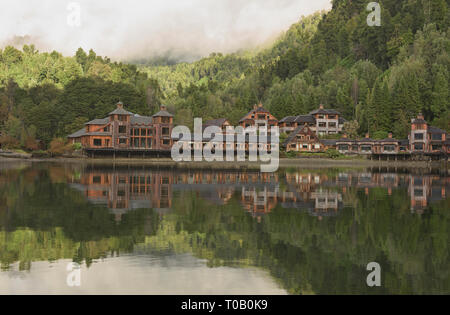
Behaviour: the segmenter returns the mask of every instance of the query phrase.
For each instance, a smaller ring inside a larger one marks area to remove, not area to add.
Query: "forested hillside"
[[[302,19],[291,27],[273,46],[258,53],[238,54],[223,56],[218,53],[193,64],[182,64],[173,66],[144,68],[150,77],[157,78],[172,104],[183,113],[181,122],[189,123],[192,117],[199,116],[206,118],[229,117],[234,123],[257,102],[261,101],[280,119],[288,115],[304,114],[317,107],[321,103],[330,108],[335,108],[342,112],[348,120],[356,120],[359,126],[358,133],[362,134],[368,131],[381,137],[391,130],[397,137],[405,137],[412,117],[422,110],[427,120],[439,127],[449,130],[449,74],[450,68],[449,13],[449,0],[410,0],[406,1],[380,0],[382,27],[368,27],[367,22],[367,0],[335,0],[331,11],[325,14],[318,13]]]
[[[32,46],[25,46],[20,50],[9,46],[0,50],[0,117],[1,143],[6,147],[36,148],[36,139],[42,140],[47,146],[54,137],[62,137],[81,128],[86,120],[102,117],[111,110],[119,99],[132,111],[142,114],[152,114],[162,101],[175,113],[177,123],[191,125],[194,117],[212,118],[227,117],[233,124],[256,103],[260,101],[278,118],[306,113],[322,104],[341,111],[347,119],[357,121],[356,133],[361,135],[368,131],[380,137],[391,130],[396,137],[405,137],[411,118],[421,110],[426,119],[439,127],[449,130],[450,16],[448,0],[382,0],[381,27],[369,27],[366,22],[368,0],[334,0],[332,10],[302,18],[281,36],[271,47],[225,55],[217,53],[196,62],[164,66],[139,66],[115,62],[98,56],[91,50],[88,54],[81,49],[72,57],[65,57],[56,52],[40,53]]]

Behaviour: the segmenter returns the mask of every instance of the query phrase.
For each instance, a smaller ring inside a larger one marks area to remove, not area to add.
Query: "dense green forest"
[[[256,103],[260,101],[279,119],[289,115],[305,114],[321,104],[341,111],[347,120],[357,122],[360,136],[369,130],[373,135],[392,131],[396,137],[406,137],[410,119],[420,111],[424,113],[426,119],[437,127],[450,130],[449,78],[450,68],[450,0],[379,0],[382,10],[380,27],[367,26],[367,0],[333,0],[332,10],[303,17],[270,47],[226,55],[215,53],[197,62],[161,65],[161,60],[148,66],[119,63],[98,56],[91,50],[88,54],[81,49],[72,57],[65,57],[58,53],[39,53],[31,46],[25,46],[22,50],[6,47],[0,51],[0,126],[2,133],[1,142],[10,146],[34,147],[36,138],[47,144],[55,137],[61,137],[82,127],[85,120],[104,116],[120,98],[133,111],[142,114],[150,114],[164,101],[176,115],[176,123],[191,125],[194,117],[212,118],[227,117],[233,124]]]

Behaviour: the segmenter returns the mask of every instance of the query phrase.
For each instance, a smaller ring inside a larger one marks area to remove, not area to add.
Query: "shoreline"
[[[134,158],[121,158],[117,159],[99,158],[12,158],[0,157],[0,163],[24,162],[37,163],[55,163],[74,164],[97,165],[136,165],[149,166],[168,167],[182,169],[184,168],[189,169],[195,168],[206,169],[258,169],[265,163],[245,161],[241,162],[208,162],[204,161],[196,162],[176,162],[169,158],[148,158],[144,159]],[[449,163],[442,161],[383,161],[364,159],[350,159],[338,160],[323,158],[296,158],[294,159],[284,158],[279,159],[279,168],[299,167],[316,168],[350,167],[355,168],[373,167],[426,168],[438,168],[449,169]]]

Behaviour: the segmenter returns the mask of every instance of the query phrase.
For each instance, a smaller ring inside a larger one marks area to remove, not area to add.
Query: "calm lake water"
[[[450,178],[446,170],[420,169],[356,168],[283,169],[273,175],[250,171],[181,170],[135,166],[27,163],[10,163],[0,163],[0,294],[270,294],[450,294]],[[366,280],[369,273],[366,269],[369,262],[377,262],[381,267],[381,287],[368,287]]]

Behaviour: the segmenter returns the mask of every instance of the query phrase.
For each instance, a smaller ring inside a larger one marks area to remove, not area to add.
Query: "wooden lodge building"
[[[297,127],[289,136],[282,145],[286,150],[286,152],[307,152],[311,153],[324,152],[328,149],[335,149],[342,154],[349,155],[364,155],[381,159],[391,159],[391,157],[404,159],[429,157],[430,158],[447,158],[450,151],[450,140],[446,131],[430,126],[424,119],[420,113],[417,118],[412,120],[411,127],[411,131],[407,139],[395,139],[391,132],[386,139],[371,139],[368,133],[363,139],[350,139],[344,134],[340,140],[319,139],[310,124],[306,123],[302,126]]]
[[[295,130],[299,127],[306,125],[314,132],[318,135],[324,135],[337,134],[342,132],[343,126],[346,121],[343,117],[341,113],[335,110],[331,109],[325,109],[323,105],[320,105],[319,109],[312,111],[308,115],[290,116],[283,118],[279,123],[280,133],[285,133],[289,134]]]
[[[278,126],[278,121],[269,111],[265,109],[261,103],[259,105],[255,105],[254,108],[239,121],[239,125],[244,128],[253,127],[266,127],[270,129],[271,127]]]
[[[119,102],[116,109],[107,115],[108,117],[101,119],[95,119],[86,123],[84,128],[68,136],[69,140],[73,143],[81,143],[84,150],[88,155],[93,156],[96,154],[117,153],[125,153],[129,156],[133,153],[170,153],[173,142],[171,138],[171,134],[173,127],[173,115],[168,112],[165,106],[161,106],[160,111],[151,117],[143,116],[129,112],[123,108],[123,104]]]

